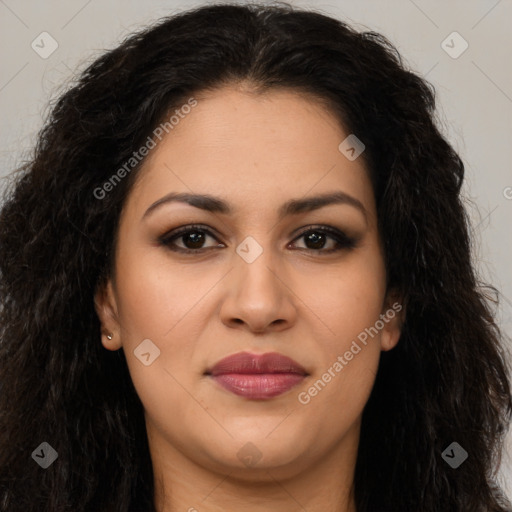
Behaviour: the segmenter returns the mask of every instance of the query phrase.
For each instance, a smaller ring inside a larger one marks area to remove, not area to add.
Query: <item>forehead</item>
[[[339,190],[357,197],[371,211],[373,207],[373,193],[363,159],[349,160],[339,149],[339,145],[348,135],[335,115],[331,113],[314,97],[288,90],[271,90],[261,95],[235,87],[225,87],[205,94],[194,95],[198,105],[187,111],[149,154],[139,174],[131,200],[141,207],[172,191],[220,195],[231,201],[256,206],[279,204],[286,198]]]

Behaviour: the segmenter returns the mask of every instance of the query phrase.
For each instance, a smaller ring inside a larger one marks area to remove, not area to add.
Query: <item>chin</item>
[[[303,470],[303,465],[307,465],[305,453],[309,451],[300,441],[300,434],[294,435],[288,432],[283,432],[283,434],[272,437],[266,437],[267,434],[249,436],[245,433],[234,440],[230,439],[229,443],[218,445],[213,453],[211,440],[207,450],[200,450],[209,454],[210,458],[214,461],[217,471],[224,473],[232,473],[232,477],[249,482],[271,480],[269,470],[274,478],[278,475],[282,478],[290,478]],[[224,450],[219,453],[219,449]]]

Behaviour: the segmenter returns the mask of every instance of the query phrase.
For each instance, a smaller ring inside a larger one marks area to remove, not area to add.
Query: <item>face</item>
[[[115,276],[95,298],[104,333],[101,341],[108,350],[124,350],[132,380],[144,406],[151,451],[217,471],[236,471],[240,477],[253,478],[259,471],[274,469],[274,475],[290,476],[336,454],[354,458],[357,447],[360,418],[374,382],[380,351],[392,349],[399,339],[398,307],[391,296],[386,296],[386,275],[371,183],[362,158],[350,159],[337,148],[348,135],[335,118],[313,99],[288,91],[273,91],[259,96],[231,86],[196,97],[198,103],[149,154],[121,213],[115,263]],[[224,358],[243,352],[246,358],[217,365]]]

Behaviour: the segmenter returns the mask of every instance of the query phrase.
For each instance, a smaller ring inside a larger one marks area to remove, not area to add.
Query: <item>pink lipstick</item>
[[[302,381],[308,374],[304,368],[292,359],[278,353],[268,353],[261,355],[251,354],[244,351],[227,357],[221,360],[210,369],[204,373],[209,376],[225,389],[237,395],[254,400],[265,400],[283,394]]]

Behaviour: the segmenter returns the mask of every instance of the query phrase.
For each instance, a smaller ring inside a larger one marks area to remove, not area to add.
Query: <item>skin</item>
[[[309,511],[354,512],[353,481],[362,412],[374,383],[381,350],[391,350],[399,340],[401,320],[397,313],[306,405],[299,402],[297,394],[308,390],[351,346],[356,337],[389,310],[398,297],[386,291],[386,274],[371,183],[362,157],[350,162],[337,148],[349,133],[316,99],[287,90],[274,90],[258,96],[248,86],[239,84],[197,95],[198,105],[151,151],[128,197],[120,219],[114,276],[96,295],[96,308],[102,324],[102,343],[107,350],[124,350],[133,382],[143,404],[155,479],[155,503],[158,511]],[[269,400],[252,400],[227,392],[203,372],[221,359],[242,350],[254,353],[279,352],[299,362],[310,374],[297,387]],[[366,213],[350,204],[334,204],[278,219],[278,209],[284,202],[341,190],[361,202]],[[164,203],[144,216],[147,208],[170,192],[208,194],[219,197],[231,205],[233,213],[209,212],[181,202]],[[157,241],[163,234],[196,222],[212,231],[201,244],[182,236],[173,241],[179,247],[196,249],[196,253],[182,254]],[[300,234],[308,227],[331,226],[357,239],[355,248],[344,247],[330,254],[321,252],[338,246],[328,234],[323,245]],[[250,264],[235,251],[248,235],[255,239],[264,252]],[[147,367],[133,353],[144,339],[151,339],[161,354]],[[236,454],[243,448],[260,459],[248,465]]]

